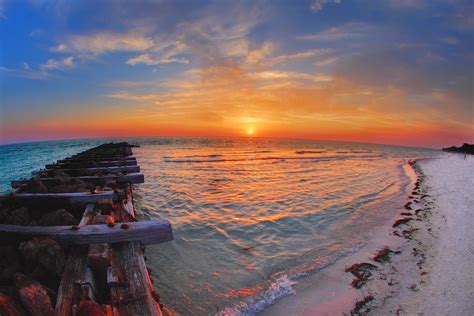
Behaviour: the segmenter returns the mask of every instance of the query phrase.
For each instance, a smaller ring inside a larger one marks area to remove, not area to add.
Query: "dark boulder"
[[[11,211],[10,216],[10,224],[15,225],[29,225],[31,219],[27,210],[25,207],[22,207]]]
[[[23,267],[21,263],[21,259],[20,254],[17,248],[13,245],[9,245],[5,246],[0,246],[0,283],[6,284],[11,282],[13,278],[13,275],[17,272],[23,271]]]
[[[14,282],[17,289],[20,300],[22,304],[27,310],[31,315],[46,316],[54,316],[54,312],[53,303],[49,295],[50,290],[49,290],[44,286],[37,282],[20,273],[16,273],[14,277]]]
[[[46,193],[48,192],[48,188],[46,186],[43,182],[39,180],[39,177],[32,177],[23,188],[21,188],[20,192],[39,193]]]
[[[25,265],[29,270],[33,270],[36,265],[40,265],[53,276],[60,276],[66,261],[65,253],[58,243],[54,240],[50,238],[34,238],[26,242],[20,243],[19,250],[23,257]]]
[[[52,226],[71,225],[75,225],[79,222],[78,221],[73,215],[64,209],[60,209],[46,214],[40,219],[39,224],[41,226]]]

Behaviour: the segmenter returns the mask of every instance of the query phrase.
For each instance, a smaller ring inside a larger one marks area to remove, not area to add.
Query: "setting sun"
[[[254,135],[254,128],[248,128],[247,131],[247,135],[252,136]]]

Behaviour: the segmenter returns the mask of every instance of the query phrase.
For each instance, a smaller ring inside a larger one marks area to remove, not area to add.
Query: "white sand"
[[[422,211],[407,225],[403,225],[396,229],[400,234],[403,230],[411,232],[411,239],[393,236],[392,221],[381,227],[370,243],[354,255],[344,258],[332,266],[306,278],[301,279],[294,287],[296,294],[282,299],[263,311],[262,315],[334,315],[349,314],[355,303],[365,296],[373,296],[374,300],[369,305],[371,315],[474,315],[474,156],[464,157],[458,154],[444,154],[439,158],[419,161],[418,163],[425,175],[418,195],[414,195],[412,213],[418,209]],[[369,262],[378,266],[373,279],[358,291],[349,285],[353,277],[344,271],[345,267],[360,262]],[[391,256],[391,262],[383,264],[377,263],[370,259],[375,251],[386,244],[393,250],[400,250],[401,254]]]
[[[465,160],[461,154],[447,154],[438,159],[422,160],[419,164],[426,176],[425,189],[433,199],[434,207],[432,214],[424,228],[431,229],[433,235],[427,234],[422,231],[415,237],[421,249],[425,251],[426,264],[423,268],[427,273],[417,292],[404,291],[378,312],[388,311],[398,303],[402,313],[411,314],[440,315],[474,315],[474,156],[469,156]],[[401,275],[405,282],[413,275]]]

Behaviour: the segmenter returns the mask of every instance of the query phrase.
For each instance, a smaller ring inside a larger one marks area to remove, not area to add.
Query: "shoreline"
[[[388,314],[392,313],[406,315],[416,314],[437,315],[472,315],[474,311],[474,263],[473,259],[474,251],[474,232],[470,226],[474,221],[474,157],[470,155],[466,158],[457,154],[447,154],[440,157],[418,161],[415,166],[421,174],[422,183],[420,187],[424,194],[420,196],[427,207],[419,212],[417,220],[410,223],[412,238],[405,244],[400,256],[395,256],[391,266],[398,268],[398,283],[396,288],[390,296],[384,299],[384,304],[373,310],[373,314]]]
[[[259,315],[358,315],[362,314],[379,315],[408,315],[422,313],[433,315],[465,315],[474,313],[474,283],[472,275],[474,267],[468,260],[473,257],[474,232],[469,232],[469,224],[474,222],[474,211],[469,210],[469,205],[473,205],[474,156],[464,160],[461,155],[446,154],[438,158],[421,158],[410,164],[417,177],[411,180],[408,201],[393,219],[377,228],[372,239],[357,252],[339,260],[331,266],[300,280],[293,287],[296,294],[282,298],[262,311]],[[451,212],[450,205],[457,202],[456,213]],[[459,261],[452,254],[462,253],[463,257]],[[465,186],[456,187],[465,182]],[[452,279],[453,270],[456,277]],[[455,298],[457,303],[451,303]],[[463,229],[457,229],[463,225]]]

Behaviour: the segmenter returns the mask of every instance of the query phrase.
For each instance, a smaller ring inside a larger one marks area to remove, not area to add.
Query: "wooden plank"
[[[111,267],[108,280],[110,289],[112,304],[117,311],[119,315],[162,315],[159,305],[153,298],[153,289],[144,260],[140,243],[136,242],[121,243],[112,245],[111,258]]]
[[[91,168],[71,169],[61,169],[62,172],[76,176],[80,176],[82,171],[83,172],[101,172],[105,174],[112,173],[126,172],[127,173],[136,173],[140,172],[140,166],[136,165],[137,166],[132,166],[98,167]],[[49,170],[47,171],[37,172],[37,174],[43,174],[46,172],[51,172],[54,170]]]
[[[104,243],[135,242],[136,241],[140,242],[144,245],[157,244],[173,240],[171,224],[167,221],[161,220],[148,221],[132,222],[124,224],[117,223],[112,227],[105,225],[88,225],[80,227],[77,231],[70,226],[29,226],[0,224],[0,238],[3,242],[18,241],[26,240],[36,236],[47,236],[66,246],[71,245],[82,245]],[[125,225],[129,227],[125,229],[121,227]]]
[[[97,184],[105,184],[110,182],[125,183],[129,182],[133,184],[144,183],[144,175],[139,173],[131,173],[133,174],[119,175],[97,176],[86,176],[70,177],[73,179],[78,179],[87,182]],[[23,184],[27,184],[29,180],[12,180],[11,183],[12,188],[20,188]],[[40,176],[40,181],[47,185],[50,184],[54,184],[58,182],[58,179],[54,178],[43,177],[42,179]]]
[[[82,204],[95,203],[103,199],[109,199],[118,200],[119,194],[112,191],[103,191],[98,193],[81,192],[67,193],[16,193],[12,194],[13,198],[26,202],[32,202],[36,203],[47,202],[68,203],[73,204]]]
[[[82,282],[87,266],[87,258],[88,246],[79,246],[71,249],[71,253],[68,258],[63,272],[61,282],[58,291],[57,301],[55,309],[55,315],[72,315],[73,304],[77,298],[78,294],[78,289],[76,285],[78,282]]]
[[[129,161],[137,161],[136,157],[131,156],[127,157],[113,156],[105,156],[101,157],[70,157],[59,160],[57,162],[61,163],[62,162],[66,163],[69,162],[74,162],[93,161],[99,162],[102,161],[124,161],[122,160]]]
[[[90,168],[107,167],[130,166],[137,165],[137,161],[111,161],[95,162],[90,161],[86,162],[76,162],[52,164],[48,164],[44,167],[47,169],[75,169]]]
[[[73,248],[70,253],[63,271],[55,308],[55,315],[73,315],[73,304],[77,298],[78,294],[78,289],[76,285],[77,283],[82,281],[87,269],[87,263],[88,245],[84,246],[78,246]],[[88,204],[79,225],[82,228],[88,221],[83,219],[90,215],[93,210],[94,204]]]

